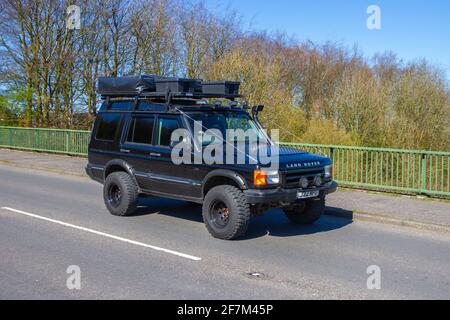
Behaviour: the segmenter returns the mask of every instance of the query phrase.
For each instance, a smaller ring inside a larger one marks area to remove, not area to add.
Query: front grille
[[[283,187],[288,188],[300,188],[300,181],[304,176],[308,181],[308,188],[312,188],[316,187],[314,184],[314,178],[318,175],[320,175],[322,179],[322,183],[326,182],[324,178],[324,168],[313,168],[311,169],[293,170],[284,172],[283,177]]]

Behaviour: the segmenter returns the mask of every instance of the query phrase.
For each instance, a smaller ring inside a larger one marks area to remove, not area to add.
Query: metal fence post
[[[12,142],[13,144],[13,129],[11,128],[10,127],[8,131],[9,135],[8,140],[9,146],[13,147],[11,146],[13,146]]]
[[[427,170],[427,156],[426,154],[422,154],[421,157],[421,176],[420,181],[421,187],[420,185],[421,193],[426,194],[426,186],[427,174],[426,176]]]
[[[65,149],[66,153],[69,153],[69,136],[70,132],[68,131],[64,132],[66,133],[66,147]]]

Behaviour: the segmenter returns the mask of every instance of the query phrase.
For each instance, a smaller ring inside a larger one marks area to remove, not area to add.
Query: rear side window
[[[99,115],[100,118],[96,135],[96,139],[99,140],[113,141],[115,137],[120,120],[121,116],[120,114],[112,113],[105,113]]]
[[[172,135],[173,132],[179,128],[179,124],[177,119],[173,118],[160,118],[158,122],[158,126],[157,145],[162,146],[170,146],[171,139]]]
[[[130,110],[131,106],[132,106],[133,102],[129,101],[112,101],[109,106],[109,110],[115,111],[120,110]]]
[[[139,117],[131,119],[127,138],[127,142],[137,143],[144,144],[152,144],[153,131],[154,125],[154,121],[155,123],[154,117]]]

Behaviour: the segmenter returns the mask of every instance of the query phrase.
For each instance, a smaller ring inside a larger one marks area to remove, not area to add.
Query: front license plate
[[[297,194],[297,199],[303,199],[314,198],[319,196],[320,192],[319,190],[314,190],[316,191],[298,191]]]

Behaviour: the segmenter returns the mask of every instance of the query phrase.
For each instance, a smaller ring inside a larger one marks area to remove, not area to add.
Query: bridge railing
[[[0,127],[0,146],[10,148],[35,151],[58,153],[71,155],[86,156],[87,153],[90,131],[83,131],[59,129],[29,128],[7,127]]]
[[[434,196],[450,196],[450,152],[441,152],[395,149],[324,145],[297,143],[280,143],[284,146],[301,149],[313,153],[325,155],[331,158],[334,163],[334,177],[339,184],[347,186],[406,193],[423,194]],[[6,127],[0,127],[0,147],[83,156],[87,155],[88,144],[90,132],[73,130]]]
[[[312,153],[325,155],[331,158],[334,164],[334,177],[340,184],[351,186],[409,193],[413,193],[442,196],[450,196],[450,152],[441,152],[395,149],[341,146],[287,143],[283,143],[283,145],[308,151]]]

